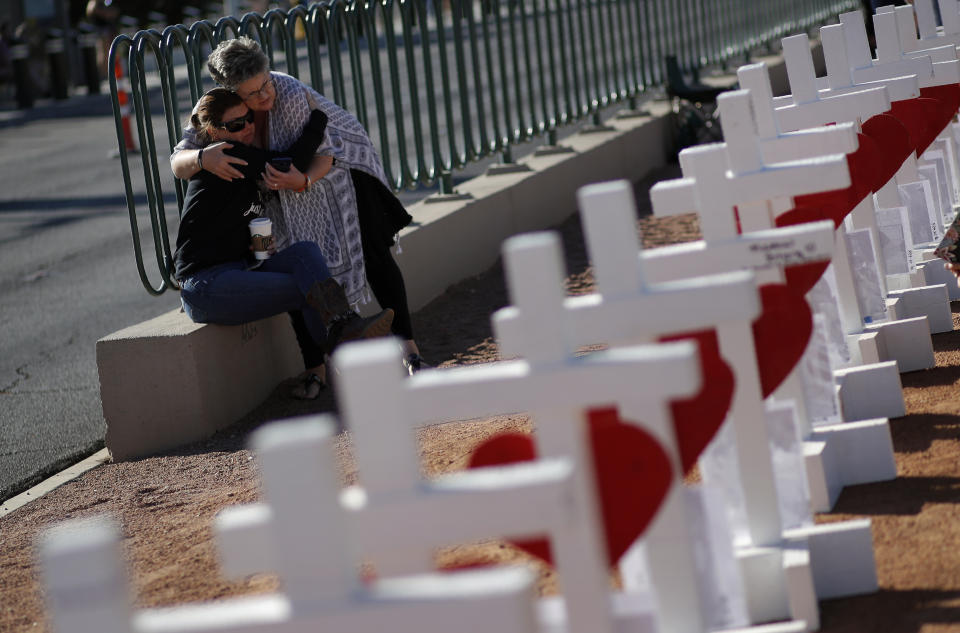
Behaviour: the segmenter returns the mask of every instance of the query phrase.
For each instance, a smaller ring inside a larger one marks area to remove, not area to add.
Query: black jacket
[[[266,163],[272,158],[283,155],[292,157],[294,166],[304,172],[312,161],[315,151],[322,141],[328,118],[321,110],[313,110],[299,139],[285,151],[269,151],[233,142],[233,147],[225,151],[230,155],[244,159],[248,165],[236,166],[244,175],[243,180],[227,181],[203,169],[190,179],[187,187],[176,244],[174,278],[180,281],[205,268],[232,261],[244,260],[250,256],[250,238],[248,224],[252,216],[246,213],[258,198],[257,180],[263,172]]]

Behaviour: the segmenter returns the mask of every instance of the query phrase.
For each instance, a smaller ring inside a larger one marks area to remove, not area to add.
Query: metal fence
[[[704,66],[746,61],[751,52],[861,6],[860,0],[479,0],[377,0],[367,3],[343,0],[324,1],[308,5],[210,22],[204,21],[118,36],[110,50],[110,68],[126,67],[131,85],[132,109],[142,156],[148,209],[161,281],[154,286],[145,270],[115,75],[110,80],[122,167],[139,273],[146,289],[153,295],[178,286],[172,278],[172,258],[159,170],[169,169],[164,158],[179,140],[184,116],[210,83],[203,70],[208,52],[220,41],[244,34],[260,41],[273,67],[298,77],[358,117],[379,147],[388,178],[395,189],[438,186],[441,193],[451,192],[451,172],[492,155],[510,163],[512,146],[540,137],[554,143],[558,128],[587,119],[599,124],[602,109],[618,103],[635,108],[641,96],[665,82],[664,55],[676,54],[684,70],[694,73]],[[154,132],[154,109],[159,91],[168,144],[159,147]],[[175,185],[178,207],[182,208],[183,182]]]

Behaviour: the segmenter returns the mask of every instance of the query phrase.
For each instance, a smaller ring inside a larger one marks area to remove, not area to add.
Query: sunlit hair
[[[219,125],[223,122],[223,115],[230,108],[243,104],[243,100],[236,93],[224,88],[214,88],[200,98],[190,120],[191,125],[197,132],[197,141],[202,145],[207,145],[213,140],[210,134],[210,129]]]
[[[257,42],[248,36],[241,36],[234,39],[223,41],[209,55],[207,65],[209,72],[216,83],[231,90],[236,90],[240,84],[266,71],[269,65],[268,59]]]

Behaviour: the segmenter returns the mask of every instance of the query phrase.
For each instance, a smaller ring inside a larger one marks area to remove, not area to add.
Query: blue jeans
[[[306,300],[311,288],[331,276],[319,247],[316,243],[304,241],[294,244],[272,256],[255,269],[248,269],[248,262],[238,261],[216,265],[196,272],[181,283],[181,301],[187,315],[196,323],[213,323],[227,325],[239,325],[290,311],[301,310],[309,333],[316,343],[322,345],[326,338],[326,326],[319,314]]]

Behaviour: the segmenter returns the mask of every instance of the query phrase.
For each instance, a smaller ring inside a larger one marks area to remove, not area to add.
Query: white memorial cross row
[[[749,98],[733,93],[720,100],[721,119],[729,137],[727,144],[729,165],[733,173],[756,171],[765,164],[760,149],[762,142],[753,113],[764,110],[769,113],[772,108],[767,71],[761,64],[739,70],[738,75],[746,79],[745,83],[756,87],[762,99],[758,105],[752,90]],[[817,491],[816,483],[826,479],[830,491],[839,491],[844,485],[892,479],[897,474],[886,420],[877,420],[874,424],[856,429],[864,441],[848,443],[872,452],[859,462],[869,466],[845,479],[839,476],[844,470],[837,468],[819,468],[809,460],[811,489]],[[835,277],[840,291],[840,313],[850,319],[850,315],[860,316],[858,294],[862,288],[854,288],[851,260],[865,261],[870,265],[872,250],[867,240],[866,257],[851,258],[847,252],[846,224],[841,224],[838,230],[834,261]],[[775,395],[794,399],[801,424],[802,435],[805,440],[814,438],[800,372],[794,372]],[[763,201],[738,207],[742,225],[748,225],[747,214],[752,214],[769,223],[773,219],[772,207],[789,208],[793,204],[787,199],[776,206],[776,201]],[[884,367],[876,367],[873,374],[894,382],[890,386],[900,392],[899,377]],[[800,153],[792,158],[808,158],[816,155],[816,147],[796,145],[792,148]],[[829,494],[814,494],[817,509],[826,510],[833,504]],[[855,95],[834,98],[846,101],[849,109],[855,105]],[[816,438],[819,442],[825,437],[841,442],[839,433],[824,436],[821,432]],[[875,284],[873,295],[882,303],[880,286]],[[857,327],[856,331],[862,331],[862,322],[850,324]],[[816,348],[809,347],[807,353],[816,353]],[[893,405],[902,407],[902,399]],[[870,441],[870,437],[879,438],[878,442]],[[902,414],[902,408],[897,408],[895,413]],[[854,427],[846,427],[852,434]],[[837,308],[829,306],[831,313]],[[827,388],[832,389],[832,380]]]
[[[837,156],[815,161],[785,163],[748,174],[734,174],[727,170],[726,145],[691,148],[680,153],[688,178],[658,183],[651,190],[654,213],[658,215],[698,212],[703,236],[700,263],[706,262],[707,270],[714,272],[742,269],[750,265],[758,234],[737,236],[734,220],[734,206],[780,196],[844,187],[850,183],[844,156]],[[769,445],[766,441],[765,415],[751,327],[726,324],[718,328],[722,355],[733,365],[736,378],[736,393],[732,410],[744,494],[752,542],[757,545],[773,544],[780,541],[780,525]],[[776,243],[777,236],[790,252],[809,254],[795,263],[829,259],[833,243],[833,222],[825,221],[783,229],[773,229],[760,235]],[[690,246],[677,245],[683,249],[652,249],[644,253],[649,270],[654,274],[654,262],[675,259],[677,250],[690,252]],[[710,253],[717,243],[740,246],[740,257],[729,257],[724,268]],[[766,266],[779,270],[781,265],[792,263],[789,259],[774,259]],[[660,271],[671,272],[671,266],[661,264]],[[804,237],[812,241],[803,244]],[[663,279],[652,274],[651,279]]]
[[[850,93],[822,100],[818,98],[811,101],[809,95],[817,95],[815,70],[807,36],[803,34],[782,39],[783,51],[794,101],[793,112],[795,122],[822,125],[838,122],[857,122],[858,129],[861,123],[876,115],[890,110],[892,97],[880,99],[875,87],[868,92]],[[856,300],[858,292],[867,292],[866,288],[853,286],[852,264],[847,253],[845,230],[841,227],[837,242],[838,246],[837,278],[842,304],[841,314],[847,335],[862,331],[866,314],[862,312]],[[874,265],[879,269],[880,293],[886,295],[886,273],[879,249],[880,239],[873,210],[872,196],[867,195],[850,214],[850,225],[852,229],[868,229],[874,244]],[[828,112],[809,106],[807,103],[831,103]],[[846,51],[846,43],[836,42],[835,51]],[[852,78],[848,67],[837,70],[839,74]],[[918,85],[915,94],[920,95]],[[822,119],[825,114],[832,118]],[[890,92],[885,86],[883,91]]]
[[[257,431],[253,440],[262,462],[265,483],[274,501],[276,517],[272,525],[284,593],[133,612],[128,580],[122,564],[118,528],[102,518],[66,522],[47,533],[39,549],[53,631],[76,633],[214,633],[304,633],[311,631],[442,633],[453,628],[474,632],[507,631],[514,633],[539,633],[532,574],[518,568],[421,575],[361,582],[356,548],[345,513],[338,502],[339,484],[334,446],[335,426],[332,419],[313,418],[274,424]]]
[[[902,316],[911,317],[927,316],[932,332],[952,330],[947,300],[943,296],[947,286],[940,288],[945,282],[952,283],[939,264],[925,265],[921,274],[909,274],[906,279],[890,278],[890,289],[899,288],[896,297],[900,299]],[[872,63],[862,15],[858,11],[840,15],[841,24],[823,27],[820,33],[829,75],[846,73],[847,78],[856,75],[855,66]],[[878,208],[897,208],[903,206],[898,186],[921,180],[916,155],[910,155],[895,176],[878,190],[875,198]],[[945,86],[955,86],[960,78],[960,61],[956,60],[956,52],[953,46],[948,47],[951,60],[931,64],[933,75],[927,76],[922,71],[918,76],[919,87]],[[885,50],[884,57],[891,59],[902,52],[896,36],[898,30],[897,19],[893,12],[874,15],[878,43]],[[870,228],[872,236],[876,239],[874,215],[865,209],[857,209],[853,215],[854,228]],[[932,367],[932,354],[924,353],[908,359],[901,366],[901,371]],[[870,67],[878,72],[885,69],[879,76],[883,79],[890,79],[904,70],[896,66],[878,62]],[[950,137],[950,126],[946,125],[939,137]],[[885,273],[883,257],[878,255],[881,271]],[[904,346],[894,343],[888,349],[901,348],[910,351]],[[905,114],[914,117],[921,115],[908,109]],[[892,95],[892,101],[903,100]]]
[[[956,86],[960,80],[960,62],[957,58],[957,50],[954,42],[937,48],[917,50],[912,53],[904,53],[903,39],[916,38],[915,19],[929,21],[933,20],[933,10],[929,0],[920,8],[915,16],[913,5],[896,8],[890,6],[881,8],[874,17],[878,56],[880,61],[887,59],[893,61],[902,58],[930,55],[933,60],[933,78],[926,84],[920,79],[920,86]],[[847,21],[855,24],[851,32],[857,32],[859,28],[857,19],[852,17]]]
[[[853,148],[842,153],[854,151],[858,144],[856,133],[861,119],[889,110],[890,104],[885,87],[876,88],[824,98],[819,97],[813,82],[815,78],[806,35],[783,39],[783,53],[787,61],[791,87],[798,86],[803,98],[790,96],[794,104],[775,108],[768,71],[764,63],[740,67],[737,72],[741,87],[749,91],[757,128],[753,133],[748,129],[740,129],[735,137],[731,135],[729,144],[743,145],[743,149],[731,158],[739,159],[739,165],[730,165],[734,169],[755,169],[756,157],[750,148],[751,138],[758,135],[761,145],[782,136],[781,129],[798,130],[808,127],[815,129],[831,129],[842,126],[852,134]],[[846,247],[845,233],[842,225],[836,238],[833,266],[836,276],[840,300],[839,311],[845,333],[862,332],[864,320],[857,297],[857,292]],[[773,227],[777,213],[791,209],[793,204],[789,198],[743,205],[739,210],[744,231]],[[816,137],[810,136],[807,143],[793,143],[789,149],[792,153],[781,157],[785,160],[799,160],[825,154],[827,148],[821,150]],[[727,104],[725,116],[741,128],[749,128],[749,119],[735,101]],[[835,122],[840,125],[816,128]],[[769,163],[765,153],[761,162]]]
[[[943,15],[944,30],[938,32],[933,0],[913,0],[912,5],[897,7],[890,5],[877,8],[877,13],[895,12],[898,23],[900,45],[905,54],[909,54],[949,46],[956,47],[960,42],[960,31],[956,30],[960,25],[960,13],[955,0],[939,0],[941,17]]]
[[[850,184],[844,157],[832,157],[767,166],[747,174],[736,174],[728,169],[726,146],[693,147],[681,153],[681,164],[688,179],[659,183],[650,191],[656,215],[698,212],[704,238],[699,262],[710,260],[708,254],[715,242],[748,241],[752,234],[735,235],[734,206],[779,197],[843,188]],[[738,341],[719,328],[722,355],[735,367],[738,389],[732,412],[739,459],[750,461],[751,477],[741,483],[751,525],[751,535],[755,543],[773,543],[779,535],[768,534],[766,541],[756,541],[756,525],[770,526],[769,518],[775,512],[776,500],[756,489],[758,479],[773,479],[769,445],[749,443],[764,424],[764,409],[751,333],[747,330]],[[869,557],[863,556],[851,565],[851,572],[843,574],[846,589],[859,592],[876,586],[871,549]],[[649,266],[662,251],[661,261],[674,260],[678,253],[691,254],[692,246],[678,245],[669,249],[653,249],[643,253],[651,280],[675,279],[669,265]],[[833,222],[827,222],[791,227],[792,231],[818,229],[822,231],[828,254],[833,242]],[[735,93],[726,93],[722,99],[741,98]],[[709,264],[711,271],[728,270]],[[776,234],[786,229],[775,229],[765,233]],[[830,558],[820,556],[821,562],[829,564]],[[683,270],[689,274],[691,266]]]
[[[338,397],[346,426],[351,429],[362,489],[347,490],[343,503],[353,511],[351,528],[359,553],[370,560],[382,578],[432,569],[435,548],[489,537],[522,538],[540,534],[549,536],[554,560],[561,578],[569,631],[613,631],[616,614],[611,613],[607,559],[587,433],[586,414],[589,410],[637,400],[637,385],[644,385],[640,399],[648,410],[658,411],[670,399],[688,395],[698,389],[700,380],[694,346],[687,343],[626,348],[558,362],[506,361],[490,365],[423,372],[407,379],[400,369],[400,350],[394,341],[373,341],[345,346],[333,357],[338,371]],[[421,477],[414,429],[423,425],[524,411],[534,416],[540,469],[559,462],[566,465],[562,494],[550,494],[529,475],[531,464],[505,467],[492,472],[515,473],[492,480],[490,469],[479,469],[426,481]],[[259,511],[259,518],[227,516],[220,534],[227,568],[234,573],[250,573],[270,562],[253,550],[268,541],[279,512]],[[547,319],[533,335],[548,341],[553,325]],[[292,548],[289,539],[272,539],[277,547]],[[313,535],[325,527],[312,526]]]
[[[766,165],[761,152],[762,142],[758,129],[755,104],[756,100],[748,90],[726,95],[718,100],[721,118],[727,137],[727,155],[729,168],[733,174],[750,173],[763,169]],[[738,206],[741,227],[759,226],[767,230],[773,225],[777,210],[787,210],[794,206],[789,196],[778,198],[752,201]],[[808,437],[812,431],[803,399],[802,387],[799,381],[799,372],[794,372],[784,387],[789,389],[788,397],[794,398],[799,414],[804,438]],[[841,266],[835,266],[840,272],[837,277],[842,278],[844,273],[850,273],[842,228],[835,245],[835,258],[839,257]],[[790,158],[799,160],[819,157],[816,146],[808,144],[792,147],[798,154]],[[771,108],[771,102],[765,98],[768,113]],[[761,87],[768,82],[754,81]],[[757,68],[760,73],[766,74],[764,68]]]
[[[780,130],[788,131],[850,121],[858,124],[874,115],[888,111],[892,101],[919,97],[919,85],[916,79],[901,77],[883,81],[854,84],[849,65],[842,25],[821,28],[822,37],[832,38],[833,47],[823,43],[829,88],[821,88],[818,83],[808,36],[800,34],[783,38],[781,42],[791,94],[778,97],[769,96],[776,109],[776,118]],[[753,65],[743,67],[750,80],[749,85],[741,85],[742,89],[763,90],[763,97],[767,97]],[[758,115],[758,122],[762,123],[764,119]]]
[[[790,111],[792,124],[820,125],[840,121],[863,121],[883,111],[874,89],[857,93],[843,93],[834,97],[820,98],[834,90],[815,90],[815,73],[808,40],[805,34],[783,39],[783,52],[794,94],[773,99],[777,112]],[[918,348],[900,343],[923,329],[913,319],[926,317],[930,323],[945,323],[946,302],[930,298],[940,290],[930,285],[901,291],[897,295],[903,302],[895,300],[892,306],[901,310],[897,323],[884,322],[882,331],[859,339],[859,343],[851,346],[856,359],[880,357],[898,360],[901,371],[930,367],[933,363],[932,344]],[[884,304],[884,297],[875,298],[864,283],[854,284],[853,261],[848,257],[846,240],[838,239],[834,260],[841,307],[840,314],[845,332],[853,337],[864,330],[864,317],[868,314],[859,304]],[[879,246],[881,238],[876,218],[873,197],[867,195],[853,210],[847,220],[849,229],[869,229],[874,249],[873,263],[860,262],[879,269],[881,294],[887,294],[885,261]],[[843,24],[821,28],[823,48],[832,85],[851,82]],[[751,92],[759,126],[767,119],[762,97],[769,93],[769,79],[755,66],[746,66],[739,72],[741,84]],[[916,156],[911,155],[901,167],[900,172],[881,188],[876,198],[887,206],[900,206],[897,181],[910,182],[918,180]],[[898,101],[920,95],[915,76],[876,83],[897,96],[891,98]],[[888,350],[877,354],[868,349],[860,354],[859,345]],[[872,345],[877,337],[891,340],[890,344]],[[901,409],[900,404],[890,401],[891,406]],[[907,310],[907,305],[919,307],[914,311]],[[908,87],[911,94],[899,94]],[[930,277],[931,267],[924,272]],[[891,418],[901,413],[890,412]]]
[[[704,330],[730,320],[748,324],[760,311],[752,273],[745,272],[653,286],[644,284],[635,227],[635,211],[630,183],[620,182],[585,187],[577,194],[600,293],[570,298],[564,298],[561,250],[558,238],[551,233],[515,237],[505,242],[503,252],[512,305],[494,314],[495,331],[503,355],[538,358],[542,362],[561,362],[560,354],[589,344],[623,345],[667,335]],[[706,631],[708,616],[698,585],[691,528],[686,515],[678,433],[666,411],[651,410],[638,399],[628,398],[621,401],[618,412],[630,423],[643,423],[667,450],[674,464],[674,487],[644,538],[650,573],[657,597],[660,631]],[[534,335],[549,320],[569,342],[561,346]],[[634,577],[626,565],[621,566],[625,587],[631,590]]]
[[[921,87],[935,86],[957,83],[960,79],[960,63],[956,58],[955,48],[948,46],[938,50],[938,55],[953,55],[943,61],[934,60],[929,53],[913,57],[905,56],[900,44],[897,19],[894,13],[878,13],[873,16],[877,45],[877,59],[872,59],[862,11],[853,11],[840,14],[839,19],[844,28],[849,59],[852,65],[851,72],[855,83],[879,80],[913,74],[917,75]]]
[[[900,8],[890,5],[879,7],[873,17],[876,40],[877,59],[895,61],[927,56],[935,63],[956,60],[956,42],[950,42],[951,36],[942,36],[936,40],[929,40],[921,44],[917,36],[917,21],[919,17],[911,4]]]

